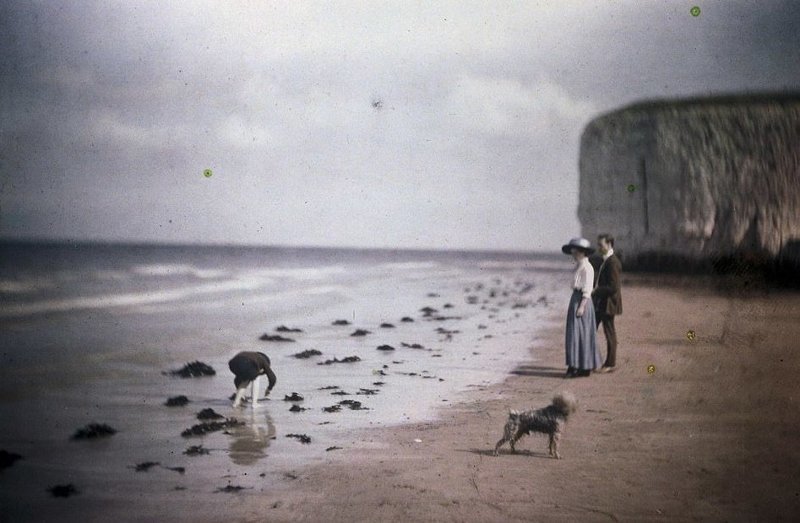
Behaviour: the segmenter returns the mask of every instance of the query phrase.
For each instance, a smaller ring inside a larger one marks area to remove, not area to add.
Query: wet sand
[[[561,329],[553,328],[531,349],[538,359],[520,367],[504,383],[464,395],[462,403],[443,409],[439,421],[363,432],[357,445],[334,456],[325,464],[300,471],[287,487],[255,496],[241,495],[227,505],[238,519],[252,521],[511,521],[640,521],[689,520],[740,521],[793,519],[800,508],[800,398],[796,383],[800,367],[800,295],[778,292],[721,295],[717,290],[691,284],[627,279],[625,290],[625,315],[619,318],[620,354],[617,372],[572,380],[562,379]],[[547,457],[545,437],[532,435],[518,443],[519,454],[489,455],[504,423],[508,407],[545,406],[555,391],[571,390],[581,403],[564,436],[561,461]]]
[[[513,336],[483,337],[477,350],[488,354],[514,349],[507,344],[525,343],[531,358],[519,364],[501,384],[476,385],[444,402],[434,418],[418,423],[346,429],[347,421],[371,412],[331,414],[339,424],[337,436],[323,432],[329,425],[278,422],[278,429],[268,413],[289,408],[281,392],[261,411],[242,410],[245,426],[197,440],[172,440],[161,455],[143,453],[125,432],[115,435],[115,444],[128,448],[128,466],[146,459],[161,462],[144,472],[127,471],[127,478],[98,459],[75,480],[110,481],[108,490],[68,498],[38,498],[35,513],[63,520],[102,521],[108,514],[125,521],[497,521],[530,520],[554,521],[775,520],[792,518],[800,507],[800,486],[795,474],[800,464],[800,408],[795,381],[800,369],[800,294],[776,292],[722,293],[696,280],[672,281],[657,278],[627,277],[624,283],[625,314],[618,319],[620,345],[617,372],[570,380],[563,379],[563,348],[560,303],[551,304],[551,327],[534,329],[526,340]],[[581,403],[564,436],[560,461],[547,457],[546,437],[536,434],[520,440],[516,456],[506,449],[497,457],[490,455],[510,408],[542,407],[559,391],[572,391]],[[202,443],[212,454],[190,458],[178,455],[186,446]],[[74,447],[89,461],[111,443],[99,442],[96,448]],[[421,390],[411,378],[391,395],[419,394]],[[227,414],[227,400],[207,398],[203,405]],[[290,432],[312,436],[310,444],[285,436]],[[194,407],[181,418],[183,429],[192,423]],[[25,469],[4,469],[5,483]],[[204,393],[188,388],[190,397],[199,398]],[[168,468],[186,465],[186,474]],[[369,400],[370,396],[350,396],[345,399]],[[297,462],[294,452],[307,456]],[[389,390],[379,396],[386,402]]]

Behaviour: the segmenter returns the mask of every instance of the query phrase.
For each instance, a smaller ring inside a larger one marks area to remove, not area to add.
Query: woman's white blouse
[[[581,291],[584,298],[590,298],[593,289],[594,279],[594,270],[587,258],[584,258],[578,262],[574,275],[573,289]]]

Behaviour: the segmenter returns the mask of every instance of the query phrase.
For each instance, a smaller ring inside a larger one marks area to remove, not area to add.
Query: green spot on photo
[[[690,10],[690,14],[695,17],[698,17],[701,13],[701,9],[697,6],[693,6]]]
[[[203,175],[207,178],[210,178],[213,174],[212,170],[210,169],[206,169],[203,171]]]
[[[633,184],[629,184],[627,187],[627,191],[631,193],[635,191],[636,190],[636,186]]]

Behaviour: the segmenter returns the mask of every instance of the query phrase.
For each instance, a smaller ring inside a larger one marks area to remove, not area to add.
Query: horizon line
[[[370,247],[358,246],[304,245],[272,244],[238,243],[210,242],[193,243],[176,241],[172,242],[168,241],[84,239],[27,238],[0,237],[0,244],[50,245],[55,246],[117,246],[140,247],[192,247],[225,248],[253,248],[298,249],[383,251],[464,253],[540,255],[561,254],[557,248],[552,251],[497,248],[460,248],[404,247],[374,246]]]

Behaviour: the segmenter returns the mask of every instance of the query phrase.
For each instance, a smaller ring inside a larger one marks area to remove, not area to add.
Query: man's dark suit
[[[614,319],[616,315],[622,314],[621,279],[622,263],[616,254],[612,254],[604,261],[599,257],[595,257],[591,260],[595,266],[596,278],[596,287],[592,294],[593,304],[595,308],[597,327],[602,323],[607,342],[607,354],[604,367],[614,367],[616,363],[617,338],[614,323]]]

